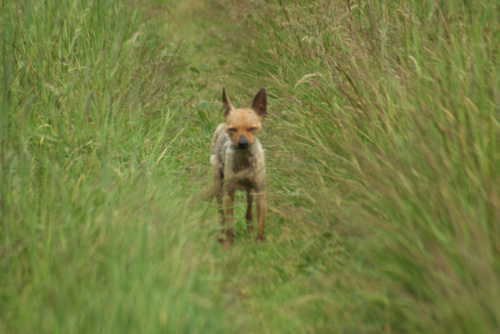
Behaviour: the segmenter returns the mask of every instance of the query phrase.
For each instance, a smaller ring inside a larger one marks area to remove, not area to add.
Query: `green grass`
[[[332,318],[325,327],[338,332],[350,328],[355,331],[438,332],[497,332],[500,309],[497,305],[500,279],[498,256],[500,242],[498,205],[500,158],[498,147],[500,135],[498,88],[498,48],[495,41],[499,41],[498,4],[492,1],[470,3],[426,1],[416,3],[339,1],[335,2],[272,1],[266,5],[256,2],[237,19],[248,21],[247,28],[255,38],[246,56],[251,60],[244,67],[250,77],[267,78],[267,85],[276,98],[271,109],[281,111],[273,132],[279,136],[287,130],[285,153],[303,158],[291,172],[308,180],[297,183],[298,189],[312,198],[299,203],[311,206],[311,212],[290,220],[317,226],[319,220],[338,233],[339,239],[355,249],[341,269],[358,278],[351,283],[351,298],[340,301],[332,295],[327,301],[356,309],[356,315],[323,311]],[[338,288],[331,284],[324,291],[338,292]],[[282,189],[291,183],[282,176]],[[329,272],[335,274],[340,268],[332,267]],[[336,244],[323,250],[338,249]]]
[[[105,1],[78,0],[59,3],[51,1],[1,2],[0,14],[0,333],[58,332],[241,333],[494,333],[500,330],[500,265],[500,165],[499,72],[500,9],[494,1],[422,1],[418,2],[306,1]],[[228,252],[216,242],[218,223],[216,203],[204,195],[211,186],[208,145],[214,128],[223,120],[220,102],[222,86],[236,106],[247,106],[259,88],[265,87],[269,94],[269,113],[260,137],[266,152],[268,175],[268,209],[265,243],[257,244],[245,232],[243,196],[237,196],[235,245]]]
[[[195,210],[186,205],[188,193],[183,187],[188,178],[181,171],[181,164],[175,155],[180,146],[180,131],[172,125],[173,115],[180,108],[172,103],[178,89],[185,84],[179,46],[165,38],[161,22],[144,19],[147,6],[115,2],[75,1],[62,3],[38,1],[34,2],[2,4],[2,48],[1,177],[1,246],[0,331],[7,333],[60,332],[218,332],[232,329],[232,324],[226,321],[212,289],[219,276],[207,265],[214,258],[198,249],[197,225],[206,210],[199,208]]]

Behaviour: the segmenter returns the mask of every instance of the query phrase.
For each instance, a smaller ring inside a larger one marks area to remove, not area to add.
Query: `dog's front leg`
[[[252,190],[248,189],[247,192],[247,205],[246,220],[248,233],[252,233],[253,231],[253,217],[252,208],[254,195]]]
[[[220,217],[220,223],[222,227],[221,232],[222,236],[218,239],[220,243],[222,241],[223,243],[224,239],[223,237],[225,233],[224,229],[225,223],[225,216],[223,202],[223,175],[221,171],[216,169],[214,177],[215,196],[217,201],[218,209]]]
[[[257,192],[256,198],[257,196],[257,208],[258,230],[257,237],[256,241],[263,241],[264,237],[265,211],[266,213],[266,198],[265,193],[266,192],[262,191],[258,193]]]
[[[224,198],[224,206],[226,222],[226,239],[224,243],[225,248],[230,248],[233,242],[234,237],[233,228],[233,210],[235,191],[234,189],[230,189],[229,191],[225,191]]]

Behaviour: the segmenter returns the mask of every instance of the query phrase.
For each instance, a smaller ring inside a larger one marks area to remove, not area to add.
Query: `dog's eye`
[[[257,130],[257,127],[251,127],[253,128],[249,128],[248,131],[253,132]]]
[[[232,132],[236,132],[237,130],[234,128],[229,128],[228,131]]]

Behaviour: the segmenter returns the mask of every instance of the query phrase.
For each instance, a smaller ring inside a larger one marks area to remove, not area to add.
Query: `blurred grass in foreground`
[[[179,45],[170,44],[157,21],[144,19],[145,5],[131,2],[82,0],[78,1],[7,1],[0,4],[1,111],[0,116],[0,333],[137,332],[221,332],[230,325],[222,321],[216,300],[208,300],[215,276],[204,263],[210,257],[195,250],[192,234],[201,213],[190,210],[184,204],[176,163],[169,151],[178,134],[170,130],[171,112],[170,102],[183,79]]]

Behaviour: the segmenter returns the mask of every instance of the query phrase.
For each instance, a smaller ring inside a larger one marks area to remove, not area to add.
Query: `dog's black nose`
[[[238,142],[238,149],[244,149],[248,148],[249,145],[244,135],[240,135]]]

